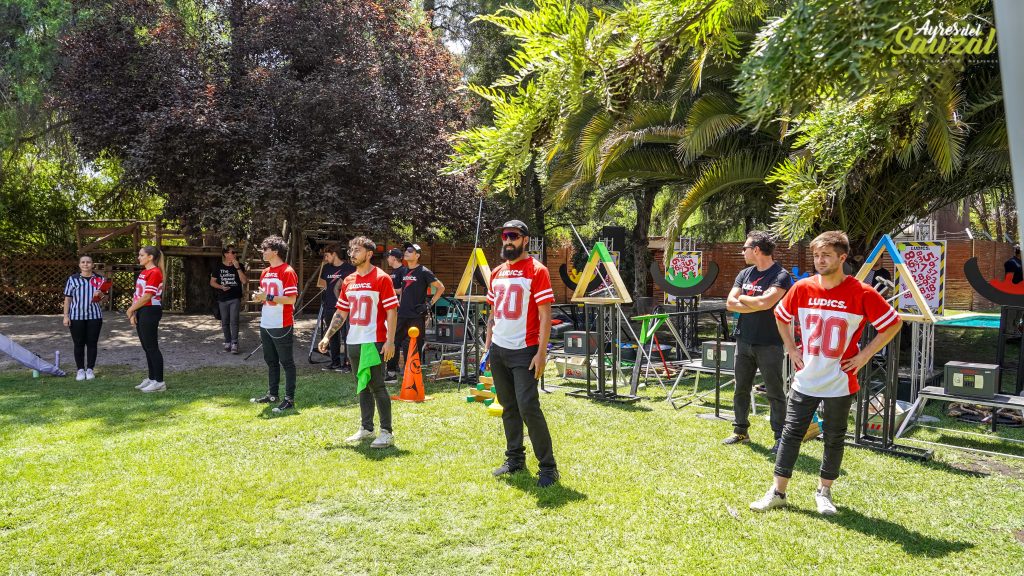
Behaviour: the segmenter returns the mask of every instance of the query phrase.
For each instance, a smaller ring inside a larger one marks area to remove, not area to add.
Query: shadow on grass
[[[569,487],[560,482],[545,488],[537,487],[537,478],[526,472],[502,476],[498,478],[510,486],[529,494],[535,498],[540,508],[559,508],[571,502],[586,500],[587,495]]]
[[[906,553],[916,556],[932,558],[939,558],[973,548],[974,543],[936,538],[911,530],[904,526],[884,519],[867,516],[855,510],[841,507],[835,516],[822,516],[815,511],[792,508],[791,511],[825,521],[885,541],[900,545]]]
[[[369,460],[377,461],[381,461],[386,459],[399,457],[411,454],[411,451],[396,446],[392,446],[385,448],[370,448],[370,439],[356,444],[329,444],[323,448],[328,451],[341,450],[346,450],[357,453]]]
[[[0,372],[0,428],[14,432],[20,428],[88,420],[102,423],[101,431],[111,433],[160,428],[180,415],[180,411],[194,404],[251,410],[255,417],[269,419],[295,414],[300,411],[273,414],[271,405],[256,405],[249,402],[250,397],[262,394],[266,387],[266,376],[241,375],[231,369],[212,369],[168,377],[168,391],[157,394],[143,394],[132,388],[137,382],[131,374],[106,376],[101,380],[77,382],[72,379],[26,379],[16,373]],[[358,404],[354,383],[350,378],[340,381],[319,377],[305,377],[298,380],[297,403],[303,410],[315,407],[340,408]]]

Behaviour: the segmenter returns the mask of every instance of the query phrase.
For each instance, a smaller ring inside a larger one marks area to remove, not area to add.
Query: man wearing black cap
[[[387,262],[390,269],[389,273],[395,293],[400,299],[402,294],[401,278],[405,275],[407,269],[403,264],[403,254],[401,250],[397,248],[392,248],[387,253]],[[385,383],[394,383],[398,381],[397,366],[397,351],[396,354],[386,366]],[[402,346],[399,341],[396,346]],[[396,351],[402,348],[396,347]]]
[[[406,361],[408,358],[408,329],[414,326],[418,328],[420,335],[417,340],[417,346],[421,355],[425,341],[426,317],[445,290],[443,283],[438,280],[432,271],[419,263],[422,251],[420,245],[407,242],[404,246],[404,258],[406,265],[400,268],[396,289],[401,295],[398,313],[396,343],[396,353],[389,364],[388,371],[396,374],[396,379],[402,372],[398,364],[398,356],[404,349]],[[431,286],[435,290],[428,303],[428,290]]]
[[[497,476],[515,473],[525,469],[524,424],[528,427],[532,446],[539,463],[538,486],[547,487],[557,482],[559,476],[554,458],[550,434],[539,402],[538,381],[545,368],[547,348],[551,325],[551,305],[554,300],[548,269],[526,252],[530,233],[524,222],[513,220],[504,224],[501,236],[503,263],[493,271],[486,301],[492,307],[487,326],[486,346],[489,356],[490,367],[499,402],[503,408],[502,419],[506,437],[506,461],[492,473]]]

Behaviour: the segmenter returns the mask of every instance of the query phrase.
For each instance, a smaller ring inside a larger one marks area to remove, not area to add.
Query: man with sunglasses
[[[527,226],[518,219],[504,223],[502,234],[502,256],[505,261],[493,271],[486,301],[491,307],[487,325],[486,345],[489,355],[490,367],[499,402],[503,408],[502,419],[506,437],[506,461],[492,473],[495,477],[525,471],[524,423],[528,428],[534,452],[539,462],[538,487],[546,487],[556,483],[559,477],[553,453],[551,438],[539,401],[538,380],[545,370],[547,347],[551,326],[551,305],[554,300],[548,269],[526,252],[530,236]]]
[[[400,295],[400,302],[397,315],[398,319],[396,339],[396,353],[388,367],[389,373],[394,373],[397,381],[404,370],[399,369],[399,356],[404,350],[406,362],[410,351],[406,349],[409,341],[408,332],[409,328],[414,326],[419,329],[420,336],[417,340],[418,351],[422,354],[425,341],[426,318],[445,290],[443,283],[439,281],[431,270],[419,263],[422,250],[418,244],[407,242],[404,246],[404,262],[407,264],[399,269],[396,290]],[[428,288],[433,288],[434,292],[428,301]]]
[[[761,370],[770,406],[770,423],[775,437],[771,454],[777,454],[785,423],[786,403],[783,376],[784,349],[782,339],[775,324],[774,308],[792,285],[791,275],[773,259],[775,243],[770,234],[762,231],[751,231],[741,249],[745,263],[749,265],[737,275],[727,300],[727,309],[739,314],[735,335],[737,340],[735,367],[734,432],[722,442],[728,445],[748,443],[750,439],[748,432],[753,382],[757,370]]]
[[[210,286],[214,288],[221,321],[224,341],[223,346],[224,351],[234,354],[238,354],[239,317],[243,287],[249,282],[242,266],[238,261],[235,246],[228,245],[222,251],[222,260],[211,273]]]

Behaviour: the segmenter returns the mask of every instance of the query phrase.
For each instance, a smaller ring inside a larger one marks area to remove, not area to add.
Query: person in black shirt
[[[753,231],[748,234],[742,249],[745,262],[750,265],[738,274],[727,300],[727,310],[740,314],[735,334],[737,341],[735,365],[734,433],[724,440],[725,444],[749,443],[749,416],[753,382],[756,371],[761,371],[770,405],[770,420],[775,440],[771,453],[777,453],[785,422],[786,402],[782,372],[784,357],[783,344],[776,325],[773,308],[792,285],[792,279],[787,271],[774,261],[773,254],[775,242],[767,232]]]
[[[396,295],[401,296],[401,278],[407,269],[404,265],[403,260],[403,252],[397,248],[393,248],[388,251],[387,258],[388,265],[390,269],[388,272],[392,280],[393,287],[396,291]]]
[[[866,277],[864,282],[875,289],[878,293],[884,297],[888,297],[892,281],[892,277],[890,272],[882,266],[882,261],[880,257],[875,263],[871,270]]]
[[[408,331],[413,325],[419,329],[420,335],[417,339],[417,349],[422,354],[425,337],[426,318],[437,301],[443,294],[445,287],[428,268],[419,264],[422,248],[416,243],[405,243],[404,248],[404,257],[407,265],[397,269],[400,274],[398,278],[399,284],[395,290],[401,294],[398,312],[398,320],[396,338],[396,353],[389,364],[389,373],[393,373],[396,381],[399,373],[398,356],[404,349],[406,361],[409,354],[408,346],[409,340]],[[435,291],[428,300],[428,290],[431,286]]]
[[[220,313],[224,342],[223,346],[225,351],[230,351],[233,355],[238,353],[239,320],[241,301],[243,294],[243,286],[248,283],[248,279],[241,265],[238,261],[235,247],[229,245],[222,250],[222,261],[211,273],[210,285],[215,289],[216,296]]]
[[[317,284],[317,286],[324,289],[322,293],[322,308],[324,321],[329,322],[328,318],[333,317],[342,280],[355,271],[355,267],[347,260],[342,260],[340,256],[342,250],[338,244],[331,244],[323,249],[323,261]],[[340,331],[336,332],[329,341],[328,348],[331,361],[326,370],[335,370],[345,372],[351,372],[347,351],[345,355],[341,355],[341,343],[347,336],[349,325],[346,321]]]
[[[1021,283],[1024,278],[1024,268],[1022,268],[1021,251],[1019,245],[1014,245],[1014,256],[1004,263],[1004,276],[1012,276],[1011,280],[1013,284]]]

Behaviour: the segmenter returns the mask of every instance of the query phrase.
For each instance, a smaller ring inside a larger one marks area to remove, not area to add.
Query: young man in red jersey
[[[395,337],[398,301],[390,276],[370,262],[376,246],[373,241],[365,237],[356,237],[349,242],[349,258],[357,270],[343,279],[338,299],[337,310],[328,329],[319,344],[320,351],[325,352],[332,336],[349,320],[349,328],[346,340],[346,347],[354,368],[359,373],[363,344],[373,344],[381,355],[381,362],[370,368],[370,379],[366,386],[359,394],[361,421],[360,429],[346,441],[357,442],[373,437],[375,404],[380,416],[381,433],[371,444],[371,448],[385,448],[394,444],[394,440],[391,416],[391,400],[384,381],[385,363],[395,355]]]
[[[785,425],[780,448],[776,458],[774,483],[765,496],[749,505],[753,511],[764,511],[787,504],[786,489],[799,453],[802,439],[812,420],[815,410],[822,404],[824,446],[819,483],[815,496],[818,512],[827,515],[836,514],[836,509],[831,497],[831,486],[839,474],[851,405],[859,388],[857,372],[899,332],[902,322],[896,311],[871,287],[844,273],[843,266],[850,249],[846,235],[838,230],[820,234],[810,243],[817,275],[798,281],[776,307],[775,314],[779,332],[796,371],[788,400]],[[878,333],[862,351],[858,343],[865,326],[869,321]],[[795,343],[792,324],[795,319],[800,325],[802,351]]]
[[[559,477],[553,453],[551,438],[539,401],[538,380],[545,369],[547,348],[551,325],[551,305],[554,300],[548,269],[525,251],[530,238],[527,226],[518,219],[504,223],[502,234],[502,257],[506,260],[492,272],[487,301],[492,310],[488,320],[486,342],[493,379],[499,402],[503,408],[502,419],[506,437],[506,461],[492,473],[497,477],[525,470],[524,423],[528,427],[532,445],[539,462],[538,486],[546,487],[555,483]]]
[[[293,409],[296,384],[296,370],[293,353],[293,308],[298,295],[298,278],[293,268],[283,260],[289,249],[283,238],[275,235],[266,238],[260,245],[263,260],[269,265],[261,274],[259,291],[253,297],[255,302],[263,304],[261,312],[260,332],[264,358],[268,366],[269,384],[268,392],[263,397],[250,399],[255,403],[269,404],[278,401],[280,371],[283,366],[286,382],[285,397],[273,411],[280,412]]]

